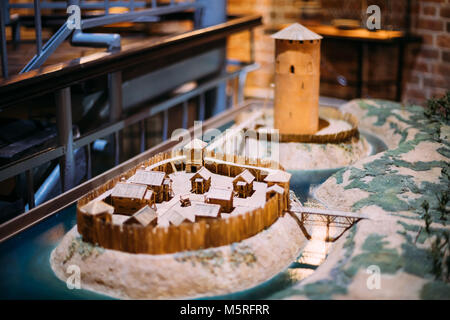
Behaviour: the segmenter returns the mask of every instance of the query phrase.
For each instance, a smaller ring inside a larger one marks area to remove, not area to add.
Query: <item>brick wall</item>
[[[450,7],[449,0],[412,0],[412,14],[411,18],[412,32],[423,37],[423,44],[409,45],[405,56],[404,89],[403,101],[422,103],[428,98],[444,93],[445,89],[450,87]],[[255,31],[256,46],[255,51],[256,60],[261,64],[261,68],[249,76],[246,93],[263,97],[273,81],[274,43],[270,36],[269,26],[297,22],[301,22],[302,13],[300,8],[302,0],[228,0],[228,9],[230,14],[249,14],[256,13],[262,15],[265,25]],[[355,82],[357,77],[357,50],[355,44],[333,41],[328,41],[322,45],[321,94],[346,99],[356,98]],[[365,48],[365,71],[364,78],[368,83],[363,89],[363,96],[376,98],[395,99],[395,73],[397,69],[397,48],[374,45],[370,45]],[[322,8],[321,21],[329,23],[333,18],[358,18],[361,14],[361,0],[322,0]],[[398,28],[404,28],[406,24],[405,14],[406,0],[387,1],[379,1],[367,1],[368,4],[378,4],[382,9],[383,26]],[[248,33],[242,33],[230,39],[229,54],[234,58],[249,59]],[[340,85],[337,80],[338,76],[344,76],[348,81],[346,86]]]
[[[421,45],[412,46],[408,53],[408,63],[406,75],[404,100],[409,102],[422,103],[431,97],[443,95],[445,91],[450,89],[450,0],[420,0],[413,4],[412,27],[412,32],[422,37],[423,41]]]

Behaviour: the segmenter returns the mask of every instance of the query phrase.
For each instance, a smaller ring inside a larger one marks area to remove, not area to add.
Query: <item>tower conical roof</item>
[[[272,38],[280,40],[294,40],[298,41],[315,40],[319,40],[323,38],[323,37],[319,35],[300,24],[295,23],[272,35]]]

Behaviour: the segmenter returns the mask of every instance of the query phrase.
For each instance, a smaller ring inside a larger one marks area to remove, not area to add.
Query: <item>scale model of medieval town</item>
[[[83,283],[94,290],[119,297],[142,298],[170,298],[203,295],[212,292],[220,293],[224,285],[229,288],[244,287],[258,282],[280,270],[274,266],[281,267],[295,259],[300,241],[298,235],[291,238],[293,230],[280,221],[290,206],[289,191],[290,174],[271,161],[252,164],[239,157],[206,152],[206,143],[198,139],[194,139],[184,147],[182,152],[171,154],[160,154],[139,167],[108,183],[79,201],[77,211],[77,230],[73,230],[55,251],[52,258],[56,273],[64,275],[63,266],[69,261],[76,262],[73,241],[76,233],[81,234],[82,241],[96,246],[94,250],[107,250],[92,261],[82,262],[83,256],[79,254],[77,263],[85,264]],[[273,255],[265,261],[268,267],[257,279],[248,270],[232,271],[234,265],[254,263],[256,259],[265,260],[245,251],[249,243],[258,243],[265,247],[264,253]],[[182,253],[199,251],[221,257],[228,265],[225,270],[209,270],[203,276],[195,265],[204,263],[194,255]],[[278,246],[284,247],[292,241],[282,253],[272,251]],[[228,285],[218,274],[227,273]],[[284,238],[268,244],[285,232]],[[219,248],[217,251],[204,251],[210,248]],[[260,233],[267,229],[274,229],[269,232]]]
[[[185,298],[218,296],[249,289],[275,277],[294,263],[315,268],[290,269],[290,276],[302,280],[275,294],[272,298],[448,298],[449,239],[447,226],[449,173],[449,125],[418,107],[404,108],[398,104],[374,100],[355,100],[338,109],[319,106],[320,56],[321,37],[297,23],[273,35],[276,44],[274,105],[266,102],[239,116],[228,133],[207,144],[200,137],[188,142],[181,150],[155,156],[83,197],[77,204],[77,226],[68,233],[51,255],[51,266],[60,279],[67,280],[66,266],[74,264],[81,268],[83,288],[118,298],[133,299]],[[317,183],[311,198],[298,199],[293,180],[309,180],[312,171],[318,177],[329,169],[335,174],[326,181],[307,181],[308,186]],[[259,150],[268,148],[279,153],[279,162],[259,157]],[[241,131],[249,133],[231,152],[226,143]],[[372,286],[382,285],[385,290],[373,290],[367,279],[368,274],[380,271],[382,276]],[[253,159],[244,150],[258,150]]]

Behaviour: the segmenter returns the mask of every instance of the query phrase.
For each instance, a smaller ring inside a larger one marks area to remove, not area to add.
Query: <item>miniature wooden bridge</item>
[[[304,225],[321,226],[326,226],[326,234],[325,241],[329,242],[333,242],[340,238],[347,230],[351,228],[354,224],[363,219],[368,219],[368,216],[351,212],[342,211],[331,209],[326,209],[303,206],[300,202],[295,201],[291,201],[291,207],[289,211],[291,215],[296,219],[302,231],[307,239],[310,240],[311,236]],[[330,237],[330,228],[334,228],[343,230],[335,237]]]

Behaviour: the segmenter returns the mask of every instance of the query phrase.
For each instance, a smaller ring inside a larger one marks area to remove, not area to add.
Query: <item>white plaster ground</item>
[[[252,138],[248,138],[248,145],[242,147],[239,151],[248,150],[258,150],[264,154],[266,151],[271,154],[272,158],[278,162],[287,170],[306,170],[329,169],[339,168],[351,165],[364,158],[370,155],[372,151],[370,145],[365,138],[361,135],[359,139],[354,138],[345,143],[298,143],[294,142],[286,143],[282,143],[270,142],[270,148],[267,147],[267,141],[258,141]],[[328,125],[317,132],[316,135],[334,134],[345,131],[351,130],[352,126],[349,122],[329,117],[321,116],[321,119],[328,121]],[[266,109],[263,115],[255,121],[263,128],[273,128],[273,109]],[[241,114],[237,123],[241,123],[251,118],[256,112],[253,111]]]
[[[363,158],[367,157],[370,153],[370,146],[364,137],[359,138],[347,143],[333,144],[293,143],[280,143],[279,148],[279,162],[286,170],[301,170],[324,169],[338,168],[350,165]]]
[[[52,253],[50,259],[51,266],[58,278],[64,281],[71,275],[66,273],[68,265],[76,265],[80,267],[82,288],[116,298],[125,299],[169,299],[190,298],[219,295],[235,292],[250,288],[271,278],[288,267],[291,262],[295,260],[307,242],[296,222],[290,215],[279,218],[269,229],[236,244],[203,250],[173,254],[156,255],[134,254],[113,250],[97,248],[82,241],[75,227],[65,235],[62,241]]]
[[[350,142],[336,144],[332,143],[323,144],[311,143],[295,143],[297,142],[281,143],[271,142],[270,150],[278,150],[278,155],[276,159],[286,170],[307,170],[330,169],[339,168],[351,165],[364,158],[370,155],[372,151],[371,146],[363,136],[358,139],[353,138]],[[259,144],[259,150],[267,150],[267,142],[262,141],[257,142],[253,139],[249,139],[249,147]]]

